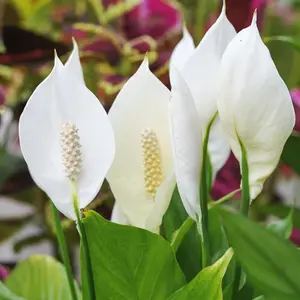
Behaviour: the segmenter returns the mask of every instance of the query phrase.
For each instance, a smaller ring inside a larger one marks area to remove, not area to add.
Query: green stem
[[[104,7],[102,1],[103,0],[88,0],[90,3],[93,9],[98,21],[100,25],[106,25],[107,23],[106,17],[104,11]]]
[[[243,215],[247,217],[248,215],[250,204],[250,197],[249,178],[249,171],[247,157],[247,153],[242,143],[240,142],[242,153],[242,161],[241,165],[242,169],[242,200],[240,210]]]
[[[247,157],[247,153],[241,141],[239,141],[240,143],[242,155],[241,163],[242,183],[242,197],[240,209],[241,214],[242,214],[247,217],[248,215],[250,203],[250,198],[249,177],[249,171]],[[234,279],[233,286],[232,299],[236,299],[239,289],[240,282],[242,271],[241,265],[236,262],[235,278]]]
[[[71,294],[73,300],[77,300],[77,295],[74,281],[72,273],[71,263],[69,258],[67,245],[61,224],[58,210],[55,206],[51,200],[51,205],[52,213],[54,221],[56,233],[57,238],[60,250],[60,252],[66,271]]]
[[[198,228],[202,234],[202,267],[204,268],[210,265],[211,261],[210,254],[210,243],[208,225],[208,200],[209,196],[208,183],[209,182],[208,177],[211,172],[207,172],[207,167],[209,166],[208,161],[209,157],[208,152],[208,145],[210,130],[215,119],[217,115],[217,113],[212,119],[208,125],[203,142],[203,150],[201,174],[200,193],[200,198],[201,218],[198,222]],[[201,226],[199,226],[199,221],[201,221]]]
[[[88,242],[87,238],[80,211],[78,204],[78,195],[77,188],[74,183],[72,186],[72,190],[73,204],[75,211],[77,220],[78,228],[81,240],[81,243],[83,251],[85,263],[86,268],[87,268],[86,272],[89,295],[88,295],[87,299],[92,300],[96,300],[95,289],[93,275],[91,260]]]

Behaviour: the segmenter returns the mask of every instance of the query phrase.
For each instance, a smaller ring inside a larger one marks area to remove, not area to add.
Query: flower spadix
[[[33,179],[40,188],[45,191],[54,204],[63,214],[72,219],[76,219],[72,198],[72,190],[75,186],[78,192],[79,208],[84,208],[94,199],[101,186],[114,157],[114,139],[113,132],[106,113],[99,101],[87,88],[84,83],[77,46],[74,41],[74,50],[64,66],[56,55],[54,67],[50,74],[36,89],[28,101],[20,118],[19,130],[21,150]]]
[[[127,220],[128,224],[150,230],[157,231],[162,221],[163,216],[169,204],[175,184],[173,173],[172,153],[170,143],[168,116],[168,109],[170,94],[169,90],[152,74],[148,67],[148,62],[146,58],[137,71],[122,88],[109,112],[109,119],[114,130],[116,143],[116,154],[107,178],[118,205],[118,209],[123,213]]]
[[[295,121],[294,112],[289,92],[278,72],[267,48],[262,41],[256,23],[256,13],[251,25],[237,34],[228,47],[222,59],[221,80],[218,105],[220,118],[225,132],[229,140],[232,150],[241,164],[241,142],[246,151],[249,170],[249,179],[251,198],[255,198],[260,192],[266,179],[274,169],[278,163],[283,147],[293,128]]]
[[[221,14],[217,20],[207,32],[197,47],[195,48],[192,38],[185,27],[183,31],[183,37],[174,50],[171,57],[170,68],[170,76],[172,88],[171,109],[171,116],[172,134],[174,141],[174,156],[177,184],[185,207],[190,216],[194,219],[196,214],[200,215],[199,206],[198,193],[200,181],[200,171],[202,162],[198,160],[202,157],[202,141],[205,137],[210,126],[210,130],[208,144],[208,150],[214,178],[219,169],[223,167],[230,153],[230,148],[225,136],[222,132],[217,112],[217,101],[220,69],[222,56],[228,44],[236,34],[235,30],[226,17],[224,4]]]

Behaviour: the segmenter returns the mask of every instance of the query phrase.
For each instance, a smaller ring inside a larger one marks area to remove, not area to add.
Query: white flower
[[[239,139],[246,150],[249,170],[249,181],[251,189],[251,199],[255,198],[261,191],[265,180],[272,172],[278,163],[284,144],[291,133],[295,122],[295,116],[289,92],[278,72],[267,48],[262,41],[256,23],[256,14],[251,26],[241,31],[232,41],[223,56],[221,77],[220,94],[218,105],[220,118],[225,132],[229,140],[232,150],[241,164],[241,150]]]
[[[50,74],[36,89],[28,101],[20,119],[19,130],[21,150],[33,179],[40,188],[45,191],[54,204],[63,214],[72,219],[76,219],[70,187],[74,184],[78,187],[79,208],[84,208],[94,199],[101,186],[114,157],[114,139],[113,132],[106,113],[99,101],[84,85],[77,46],[74,40],[74,50],[64,66],[56,55],[54,68]]]
[[[172,73],[174,86],[172,89],[172,98],[170,104],[170,119],[172,134],[174,162],[176,178],[179,191],[183,204],[190,217],[197,221],[197,215],[200,216],[201,214],[199,198],[199,192],[200,176],[202,164],[202,139],[201,128],[199,124],[199,117],[192,96],[188,87],[181,75],[174,66]]]
[[[195,49],[192,38],[186,29],[183,30],[183,38],[175,48],[171,56],[170,71],[170,77],[172,86],[171,113],[173,138],[175,139],[174,144],[174,157],[177,183],[181,197],[189,215],[195,219],[195,214],[200,214],[199,207],[198,193],[200,181],[200,172],[202,164],[199,160],[202,155],[202,145],[199,146],[199,134],[204,139],[209,126],[213,122],[209,135],[208,148],[209,158],[212,166],[213,180],[216,174],[223,166],[229,157],[230,151],[229,145],[222,131],[217,114],[217,102],[220,70],[222,56],[228,44],[236,34],[235,30],[226,17],[224,4],[222,12],[217,20],[207,32],[197,47]],[[193,109],[199,112],[197,116],[192,111]],[[180,123],[186,124],[181,128]],[[192,130],[190,129],[195,127],[199,128]]]
[[[128,221],[126,217],[122,212],[118,206],[117,202],[115,202],[115,203],[112,210],[111,221],[118,224],[125,225],[129,225]]]
[[[170,94],[169,90],[152,74],[148,67],[148,62],[146,58],[137,71],[124,86],[118,95],[109,112],[109,119],[114,130],[116,143],[116,153],[114,161],[107,177],[119,209],[127,220],[128,224],[157,232],[162,221],[163,216],[168,207],[175,184],[170,141],[168,117],[168,109]]]

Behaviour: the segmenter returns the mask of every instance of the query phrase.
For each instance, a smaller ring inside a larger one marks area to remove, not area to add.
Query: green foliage
[[[104,219],[99,215],[93,211],[89,211],[83,221],[86,232],[90,250],[96,294],[96,299],[128,299],[132,300],[137,299],[141,300],[146,299],[166,299],[178,289],[185,284],[184,277],[177,262],[173,251],[169,243],[160,236],[144,230],[137,228],[115,224]]]
[[[296,38],[289,36],[272,36],[270,37],[266,37],[264,38],[264,42],[267,43],[275,41],[277,41],[285,43],[292,47],[294,49],[300,52],[300,40],[299,40]]]
[[[300,135],[296,133],[293,133],[289,138],[286,143],[281,157],[283,162],[290,166],[299,176],[300,174],[300,161],[298,158],[300,151]]]
[[[26,300],[23,298],[19,297],[14,294],[0,281],[0,299],[3,300]]]
[[[177,189],[175,189],[169,208],[164,216],[163,225],[163,233],[175,248],[176,256],[181,267],[188,281],[192,280],[201,270],[201,242],[196,223],[188,217],[187,213],[186,213],[182,203]],[[211,242],[211,256],[214,263],[218,259],[225,253],[229,246],[227,240],[224,230],[214,208],[217,202],[212,202],[209,206],[209,234]],[[231,267],[230,267],[225,277],[225,282],[230,282],[233,276]],[[221,202],[226,201],[232,197],[225,197],[219,201]],[[229,195],[232,196],[233,192]]]
[[[182,240],[181,244],[176,252],[176,256],[179,264],[182,270],[185,275],[187,281],[189,281],[197,275],[201,269],[201,243],[197,228],[195,221],[189,230]],[[185,210],[181,201],[179,193],[177,187],[173,194],[171,202],[169,207],[164,217],[163,222],[163,233],[167,240],[172,241],[173,235],[181,226],[187,220],[188,216]]]
[[[222,300],[222,280],[233,254],[232,250],[230,248],[222,258],[221,258],[213,265],[202,270],[192,281],[169,298],[169,300],[187,300],[191,299],[212,300]]]
[[[43,299],[48,300],[72,300],[65,270],[63,266],[53,258],[49,256],[35,255],[21,262],[11,273],[6,280],[5,285],[11,292],[18,296],[22,297],[27,300],[39,300]],[[8,298],[8,300],[18,300],[18,298]],[[78,289],[78,295],[80,298],[80,293]]]
[[[286,218],[274,221],[268,224],[267,228],[275,233],[276,233],[281,237],[285,239],[288,239],[290,236],[292,232],[293,226],[293,209],[291,209],[291,211],[287,217]]]
[[[294,246],[266,228],[259,224],[255,223],[240,215],[222,209],[218,209],[219,213],[224,220],[225,228],[230,242],[238,259],[243,267],[250,281],[256,289],[268,299],[277,300],[293,300],[300,299],[300,286],[298,280],[300,265],[300,253]]]
[[[281,219],[287,218],[291,212],[292,211],[294,212],[293,213],[291,217],[293,226],[297,228],[300,228],[300,209],[282,204],[253,204],[254,207],[257,212],[269,215],[272,215],[277,217]]]

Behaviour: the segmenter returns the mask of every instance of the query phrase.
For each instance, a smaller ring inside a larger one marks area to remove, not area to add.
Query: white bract
[[[115,149],[113,132],[106,113],[99,101],[84,84],[77,46],[74,40],[74,50],[64,66],[56,55],[54,67],[50,74],[36,89],[28,101],[20,118],[19,130],[21,150],[33,179],[40,188],[45,191],[54,204],[63,214],[72,219],[76,219],[72,198],[71,186],[77,186],[78,194],[79,208],[84,208],[94,199],[100,188],[113,159]]]
[[[256,14],[251,26],[241,31],[232,41],[223,56],[222,65],[220,91],[218,105],[221,122],[230,143],[232,150],[241,164],[241,149],[239,139],[246,150],[249,169],[249,181],[251,189],[251,198],[253,199],[261,192],[264,182],[277,165],[285,143],[292,131],[295,121],[295,115],[288,89],[279,74],[270,55],[269,51],[262,41],[256,23]]]
[[[116,143],[116,153],[115,158],[107,177],[118,206],[113,218],[114,221],[123,223],[126,219],[128,224],[157,232],[162,221],[163,216],[168,207],[175,184],[171,150],[168,117],[168,109],[170,94],[169,90],[152,74],[148,67],[148,61],[146,58],[139,69],[128,81],[119,93],[109,112],[109,119],[114,130]],[[120,218],[120,213],[125,215]]]
[[[199,125],[199,117],[191,94],[189,88],[177,69],[174,66],[172,73],[174,86],[172,89],[172,98],[170,104],[170,122],[172,134],[174,162],[176,178],[180,195],[185,208],[190,217],[197,221],[197,215],[200,216],[201,214],[199,198],[199,190],[200,176],[202,164],[202,139],[201,128]]]
[[[212,166],[213,180],[216,174],[223,166],[229,157],[230,149],[228,142],[222,131],[217,113],[217,102],[220,70],[222,56],[228,44],[236,34],[235,30],[226,17],[224,4],[221,14],[217,20],[207,32],[197,47],[195,48],[192,38],[186,29],[183,30],[183,38],[175,48],[171,56],[170,69],[170,76],[172,87],[172,99],[171,99],[173,127],[174,149],[174,158],[176,167],[176,177],[179,190],[184,203],[185,207],[193,207],[198,209],[198,202],[195,192],[199,190],[201,162],[199,162],[199,157],[202,156],[202,144],[199,148],[198,136],[195,141],[195,135],[199,135],[199,130],[203,140],[211,123],[212,125],[209,136],[208,147],[209,158]],[[195,213],[199,214],[199,210],[193,211],[192,214],[187,210],[192,218],[195,218]],[[180,121],[186,124],[185,128],[180,126]],[[197,112],[198,116],[191,112],[194,108]],[[199,127],[192,131],[187,128]]]

